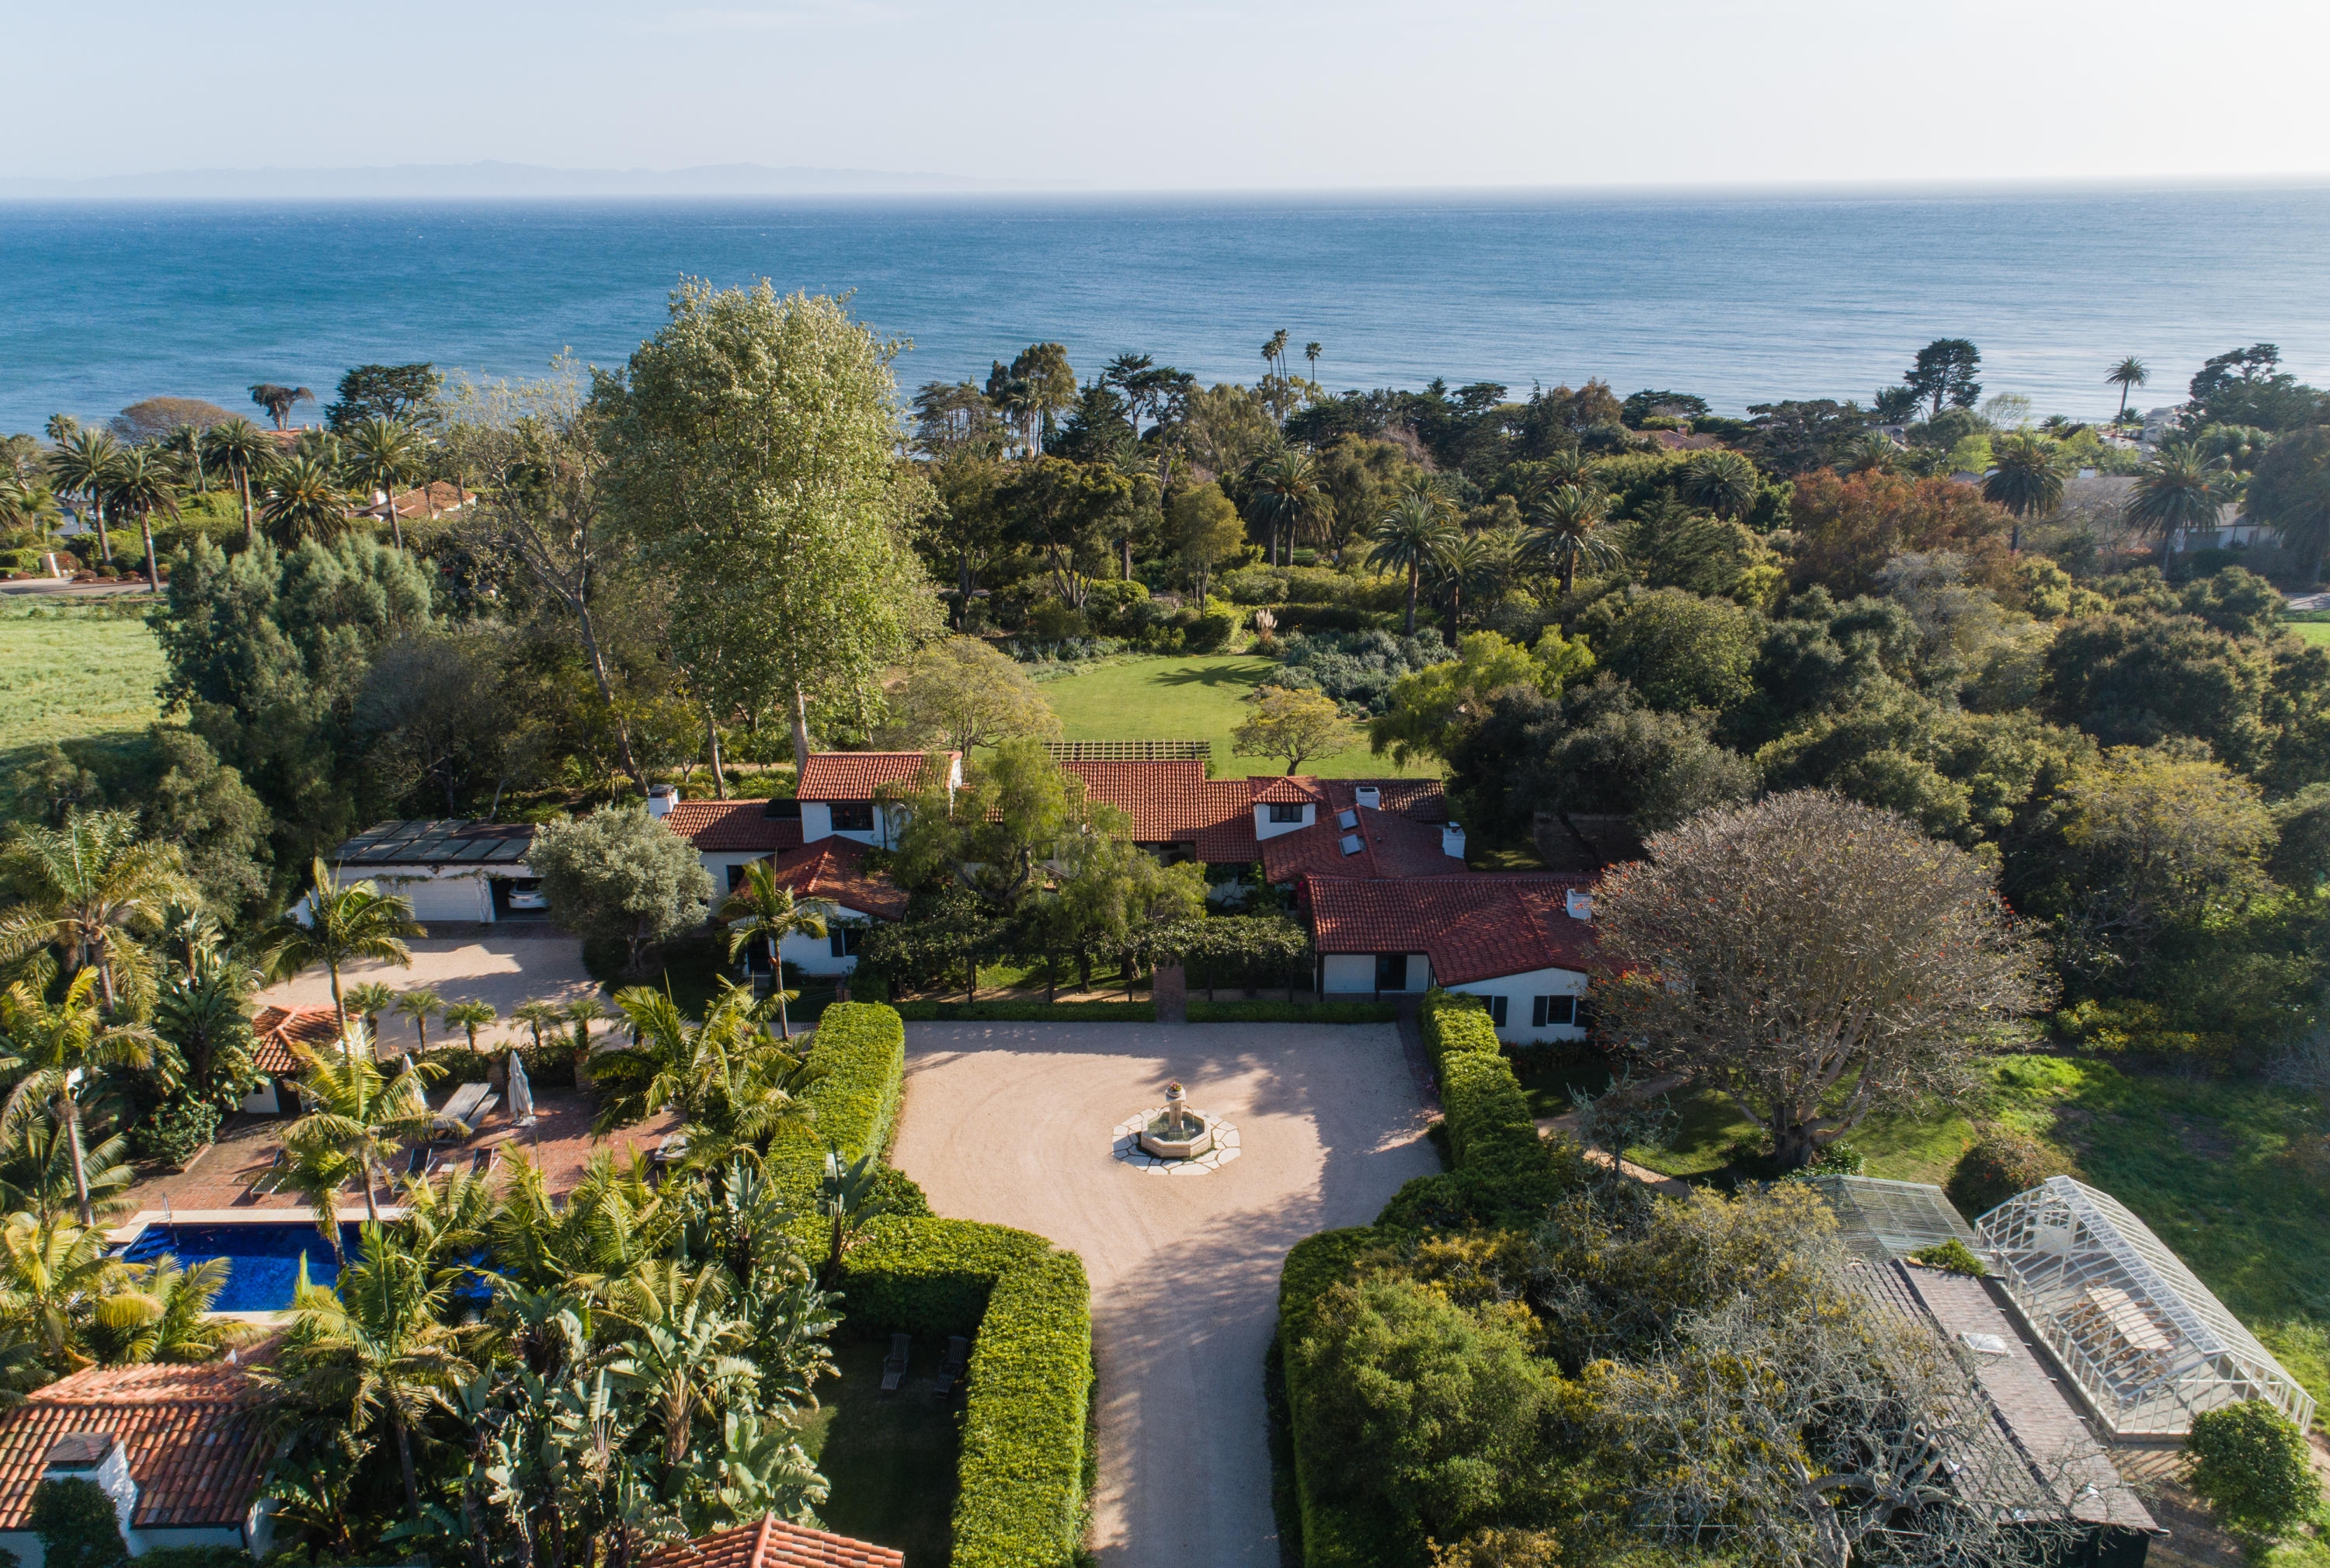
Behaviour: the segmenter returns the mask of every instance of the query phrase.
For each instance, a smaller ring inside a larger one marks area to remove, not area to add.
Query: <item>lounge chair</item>
[[[497,1144],[477,1149],[472,1157],[469,1173],[473,1178],[484,1176],[491,1172],[498,1163],[499,1148]]]
[[[970,1347],[969,1340],[961,1337],[950,1337],[947,1351],[942,1363],[933,1393],[941,1398],[952,1393],[966,1374]]]
[[[461,1139],[472,1136],[478,1124],[498,1099],[485,1082],[472,1082],[457,1087],[432,1117],[431,1137],[435,1139]]]
[[[285,1149],[279,1145],[266,1164],[250,1174],[246,1180],[246,1185],[254,1188],[265,1185],[289,1165],[289,1156]]]
[[[426,1144],[415,1144],[410,1149],[405,1165],[405,1175],[407,1179],[426,1178],[435,1162]]]
[[[897,1390],[908,1367],[911,1341],[909,1334],[893,1334],[891,1352],[883,1363],[882,1392],[894,1392]]]

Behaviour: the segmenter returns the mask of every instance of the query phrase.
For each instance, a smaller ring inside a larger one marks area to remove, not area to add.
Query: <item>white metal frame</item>
[[[2185,1436],[2195,1414],[2251,1399],[2266,1400],[2303,1430],[2312,1422],[2316,1402],[2144,1223],[2108,1195],[2066,1176],[2055,1176],[1985,1214],[1975,1225],[2013,1303],[2082,1392],[2100,1422],[2117,1438]]]
[[[1841,1238],[1853,1252],[1872,1259],[1897,1258],[1955,1239],[1979,1253],[1985,1244],[1937,1185],[1856,1176],[1829,1175],[1811,1178],[1837,1217]]]

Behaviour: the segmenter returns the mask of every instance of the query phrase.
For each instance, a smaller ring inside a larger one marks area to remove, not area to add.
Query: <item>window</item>
[[[857,831],[870,832],[874,828],[873,805],[869,802],[836,802],[829,805],[831,826],[835,832]]]
[[[1575,1022],[1576,998],[1567,996],[1542,996],[1532,998],[1532,1026],[1568,1025]]]
[[[764,805],[763,818],[783,820],[799,820],[801,815],[800,800],[791,798],[772,798]]]
[[[830,956],[837,958],[855,956],[860,949],[865,929],[862,924],[845,924],[837,923],[829,926]]]
[[[1380,991],[1405,991],[1407,987],[1408,954],[1378,954],[1376,959],[1376,988]]]
[[[1493,1026],[1501,1029],[1507,1025],[1509,998],[1503,996],[1492,996],[1487,998],[1489,1012]]]
[[[730,864],[725,869],[727,890],[733,893],[737,890],[743,883],[746,868],[744,864]]]
[[[1268,808],[1268,821],[1273,824],[1301,824],[1303,819],[1303,806],[1298,803],[1271,803]]]

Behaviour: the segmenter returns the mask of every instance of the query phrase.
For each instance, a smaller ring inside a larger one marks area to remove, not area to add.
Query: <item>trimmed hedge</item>
[[[1008,1022],[1084,1021],[1097,1022],[1156,1022],[1156,1013],[1153,1002],[1075,1002],[1071,1003],[1011,1002],[953,1003],[922,1001],[892,1004],[899,1018],[914,1021],[987,1021]]]
[[[1213,1002],[1192,998],[1187,1005],[1187,1018],[1190,1024],[1246,1022],[1314,1024],[1365,1024],[1395,1022],[1398,1015],[1396,1003],[1343,1002],[1309,1004],[1252,1000]]]
[[[1089,1287],[1081,1261],[1072,1253],[1052,1252],[1010,1270],[996,1281],[973,1352],[962,1432],[952,1562],[960,1568],[1068,1568],[1079,1554],[1085,1472],[1086,1414],[1093,1380]]]
[[[783,1127],[772,1140],[767,1160],[796,1212],[809,1216],[802,1223],[815,1231],[814,1199],[828,1145],[837,1145],[852,1156],[886,1152],[903,1091],[905,1051],[904,1028],[893,1008],[875,1004],[846,1003],[827,1007],[813,1036],[807,1060],[825,1074],[805,1095],[815,1113],[809,1124]]]
[[[845,1259],[838,1284],[853,1323],[884,1332],[902,1332],[939,1338],[980,1334],[991,1291],[1002,1277],[1050,1255],[1051,1244],[1040,1236],[1008,1227],[964,1220],[885,1216],[870,1222]]]

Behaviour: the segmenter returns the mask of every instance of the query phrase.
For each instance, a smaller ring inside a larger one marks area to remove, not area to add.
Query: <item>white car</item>
[[[507,898],[507,908],[513,912],[538,912],[547,910],[547,901],[538,881],[514,882],[509,884]]]

